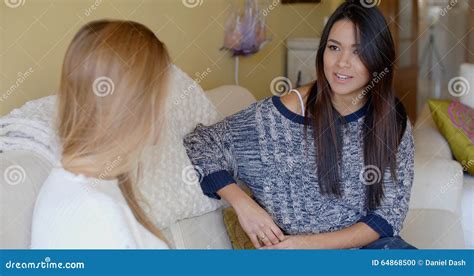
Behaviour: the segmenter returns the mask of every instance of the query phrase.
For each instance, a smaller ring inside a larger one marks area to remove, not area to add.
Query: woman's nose
[[[350,67],[351,63],[351,58],[350,53],[347,52],[343,52],[340,56],[339,54],[338,66],[342,68],[346,68]]]

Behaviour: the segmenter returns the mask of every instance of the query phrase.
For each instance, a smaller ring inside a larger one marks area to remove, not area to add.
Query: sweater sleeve
[[[232,138],[228,119],[226,119],[210,126],[205,126],[198,124],[194,131],[185,136],[183,141],[187,154],[199,175],[200,183],[203,193],[209,197],[216,199],[221,199],[217,191],[229,184],[236,182],[233,176],[236,174],[235,163],[232,150]]]
[[[381,201],[380,206],[373,210],[369,211],[367,215],[359,220],[359,222],[364,222],[378,233],[382,237],[398,236],[408,211],[410,197],[414,176],[414,143],[412,131],[412,126],[408,120],[403,137],[397,151],[397,182],[394,182],[389,172],[385,172],[384,179],[384,197]]]

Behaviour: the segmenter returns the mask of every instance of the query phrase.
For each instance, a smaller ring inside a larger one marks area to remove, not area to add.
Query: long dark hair
[[[376,81],[371,81],[365,90],[367,101],[367,109],[364,121],[364,168],[376,166],[381,173],[371,186],[369,185],[367,198],[369,208],[374,209],[379,205],[384,195],[383,186],[383,175],[386,169],[390,169],[392,177],[396,182],[396,152],[406,126],[406,113],[402,105],[395,97],[393,86],[393,65],[395,61],[395,53],[393,40],[387,24],[382,14],[377,7],[368,8],[361,5],[360,1],[347,1],[338,7],[329,19],[323,31],[316,59],[317,82],[311,87],[306,103],[307,109],[305,119],[308,123],[311,117],[317,157],[317,171],[319,186],[323,194],[332,194],[340,197],[342,193],[340,186],[340,164],[342,147],[341,134],[341,126],[344,122],[343,117],[334,109],[331,99],[332,91],[325,75],[323,58],[331,28],[338,21],[344,19],[352,21],[355,26],[356,36],[360,45],[359,54],[361,60],[368,70],[371,77],[381,73],[385,75]]]

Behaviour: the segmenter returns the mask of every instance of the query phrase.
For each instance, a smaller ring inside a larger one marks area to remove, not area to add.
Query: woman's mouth
[[[353,78],[352,76],[336,73],[334,73],[333,76],[334,80],[339,83],[343,84],[347,83]]]

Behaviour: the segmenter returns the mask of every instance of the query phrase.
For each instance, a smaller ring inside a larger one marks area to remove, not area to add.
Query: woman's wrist
[[[319,234],[309,234],[311,235],[306,235],[305,240],[306,245],[307,243],[307,248],[316,249],[320,249],[322,248],[320,236]]]
[[[251,199],[237,184],[233,183],[224,187],[217,192],[219,196],[220,196],[228,202],[235,210],[237,214],[238,214],[244,210],[248,207]]]

